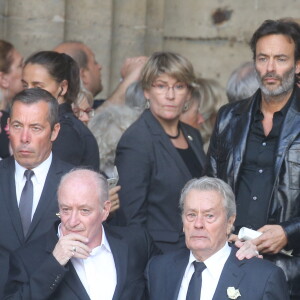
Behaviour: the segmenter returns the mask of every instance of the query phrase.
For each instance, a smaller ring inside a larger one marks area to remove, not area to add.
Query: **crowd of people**
[[[108,99],[95,99],[102,92],[101,65],[96,61],[94,52],[84,43],[75,41],[65,42],[50,50],[36,52],[25,59],[10,42],[0,40],[0,299],[50,300],[192,300],[233,299],[300,300],[300,91],[298,85],[300,70],[300,25],[291,19],[265,20],[255,31],[250,42],[254,60],[241,64],[229,77],[226,91],[215,79],[199,77],[187,57],[170,51],[155,52],[148,57],[142,56],[126,59],[120,71],[121,79]],[[242,236],[244,230],[250,230],[250,235]]]

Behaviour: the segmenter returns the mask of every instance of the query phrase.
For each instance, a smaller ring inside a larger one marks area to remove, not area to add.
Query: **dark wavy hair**
[[[293,40],[295,47],[295,51],[294,55],[296,60],[300,60],[300,25],[291,19],[287,19],[271,20],[265,20],[262,24],[254,33],[251,39],[250,44],[251,49],[253,53],[253,60],[256,56],[256,45],[259,39],[265,36],[275,34],[281,34],[286,36]]]
[[[65,79],[68,83],[68,88],[66,93],[64,96],[65,102],[72,104],[76,99],[79,92],[80,86],[80,73],[78,65],[73,58],[66,54],[52,51],[41,51],[34,54],[27,58],[25,62],[25,66],[28,64],[37,64],[41,65],[46,68],[49,73],[54,79],[56,82],[60,83]]]

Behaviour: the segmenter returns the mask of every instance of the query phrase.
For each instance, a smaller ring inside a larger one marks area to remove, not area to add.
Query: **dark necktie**
[[[26,237],[31,221],[32,208],[33,200],[33,184],[31,178],[34,174],[35,173],[31,170],[27,170],[23,173],[26,178],[26,182],[22,191],[20,199],[19,208],[22,223],[23,227],[24,236]]]
[[[199,262],[195,261],[193,263],[195,270],[191,278],[188,289],[187,293],[186,300],[198,300],[200,299],[200,295],[202,282],[202,272],[206,267],[204,263],[203,262]]]

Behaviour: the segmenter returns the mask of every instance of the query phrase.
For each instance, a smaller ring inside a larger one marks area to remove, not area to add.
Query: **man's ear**
[[[107,218],[110,212],[111,206],[111,202],[112,201],[108,200],[104,202],[103,209],[103,213],[102,222],[104,222]]]
[[[236,215],[233,215],[229,217],[227,224],[227,235],[228,237],[231,233],[233,229],[233,225],[236,217]]]
[[[84,86],[86,86],[88,84],[89,78],[88,73],[88,69],[84,68],[80,68],[80,78]]]
[[[60,123],[56,123],[54,126],[54,127],[51,133],[51,142],[54,142],[56,139],[58,135],[60,128]]]

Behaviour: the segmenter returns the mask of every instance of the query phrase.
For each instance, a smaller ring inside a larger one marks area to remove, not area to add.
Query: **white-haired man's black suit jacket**
[[[70,260],[66,266],[61,266],[51,254],[58,240],[57,233],[57,223],[46,235],[24,246],[11,255],[9,277],[8,282],[6,286],[4,299],[17,300],[21,299],[32,300],[88,300],[90,299],[76,272]],[[147,263],[151,256],[156,253],[156,248],[153,247],[152,241],[146,231],[139,227],[115,227],[104,225],[106,237],[110,246],[113,256],[116,268],[117,280],[117,285],[112,300],[144,300],[146,295],[146,285],[144,273]],[[98,283],[105,289],[105,282]],[[101,264],[97,267],[101,268]]]
[[[268,261],[256,258],[249,259],[245,259],[241,261],[236,258],[236,248],[232,248],[231,253],[225,264],[212,300],[228,300],[227,288],[232,287],[239,289],[241,296],[236,299],[241,300],[289,300],[287,285],[283,271],[278,267]],[[155,257],[151,259],[147,267],[146,274],[148,285],[148,289],[150,296],[150,300],[156,300],[160,299],[167,300],[177,300],[181,284],[189,259],[190,252],[187,248],[186,249]]]

